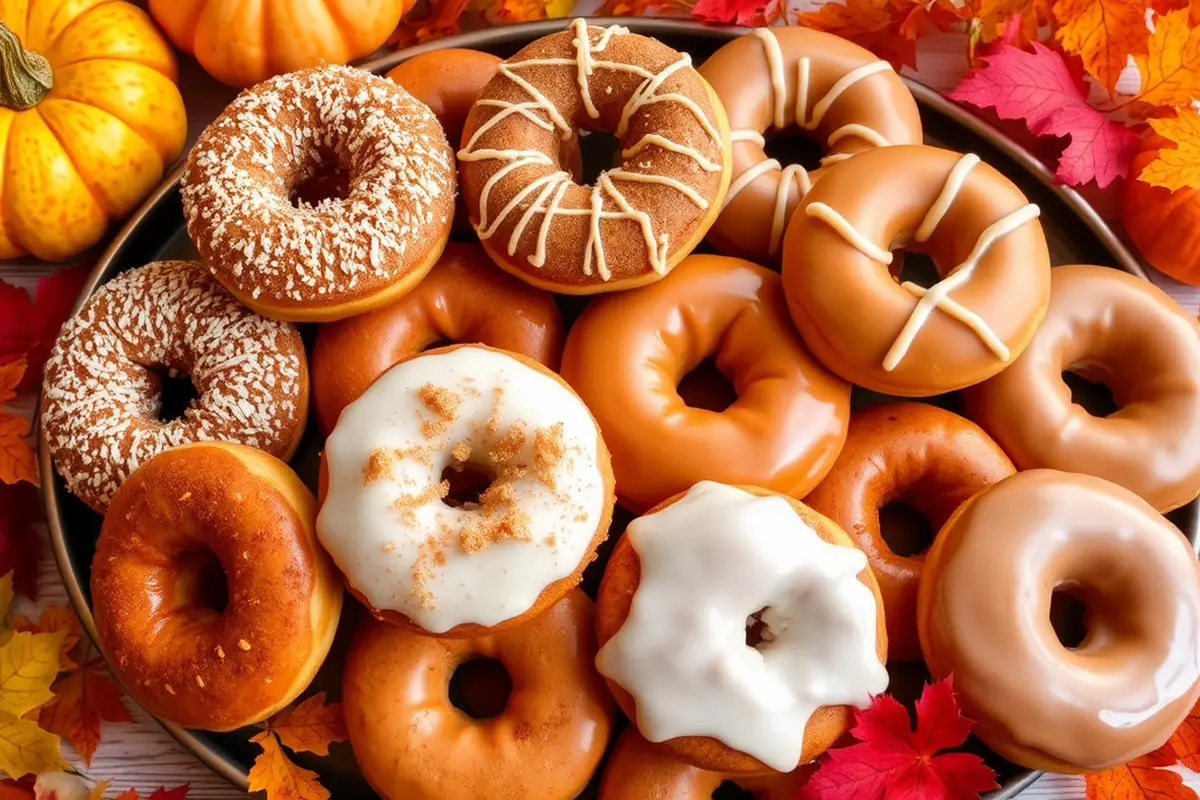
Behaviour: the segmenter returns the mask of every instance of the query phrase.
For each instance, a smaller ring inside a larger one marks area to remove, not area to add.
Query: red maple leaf
[[[1070,67],[1060,54],[1033,41],[1031,52],[1003,44],[992,46],[980,57],[987,66],[970,72],[947,97],[982,108],[992,108],[1002,119],[1022,119],[1031,133],[1037,136],[1070,137],[1070,142],[1059,158],[1056,175],[1064,183],[1078,186],[1094,179],[1101,188],[1126,174],[1139,145],[1138,134],[1089,105]]]
[[[767,24],[779,15],[779,0],[697,0],[691,10],[691,15],[695,18],[711,23],[724,24],[734,23],[745,26],[757,26]]]
[[[42,367],[48,357],[59,330],[67,318],[91,269],[91,264],[83,264],[68,268],[61,268],[37,282],[34,299],[23,289],[0,281],[0,365],[24,356],[27,361],[27,369],[19,390],[28,390],[39,384],[42,376]]]
[[[190,784],[184,784],[169,790],[164,787],[160,787],[150,795],[149,800],[186,800]]]
[[[41,520],[41,502],[37,488],[28,483],[8,484],[0,482],[0,576],[12,570],[14,574],[14,588],[23,595],[36,600],[37,588],[38,566],[41,554],[41,538],[32,526]]]
[[[960,714],[950,677],[927,686],[916,704],[916,728],[912,730],[909,714],[901,704],[889,695],[877,696],[868,709],[855,712],[855,725],[850,732],[860,743],[827,752],[820,760],[818,769],[797,794],[797,800],[890,800],[894,798],[929,800],[963,800],[976,798],[980,792],[996,788],[995,774],[976,754],[938,752],[959,746],[967,739],[972,723]]]

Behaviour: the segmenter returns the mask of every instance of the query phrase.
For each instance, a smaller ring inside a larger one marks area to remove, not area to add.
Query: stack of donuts
[[[1152,284],[1107,267],[1052,266],[1037,206],[979,157],[925,146],[915,100],[886,62],[839,38],[803,29],[760,29],[728,43],[702,65],[648,36],[577,20],[505,60],[463,49],[419,55],[385,77],[329,66],[278,77],[244,92],[198,139],[182,180],[183,210],[199,261],[149,263],[106,282],[65,327],[47,367],[42,422],[61,480],[103,519],[90,579],[99,640],[121,682],[153,714],[188,727],[224,732],[263,720],[302,694],[326,659],[340,620],[353,640],[340,670],[349,740],[366,781],[390,800],[567,800],[596,780],[604,800],[705,797],[727,780],[762,798],[791,798],[814,760],[846,734],[853,712],[889,688],[888,663],[923,660],[934,679],[949,676],[979,739],[1002,757],[1029,768],[1076,772],[1104,769],[1158,748],[1200,698],[1200,567],[1186,538],[1162,515],[1200,494],[1200,327]],[[512,687],[486,714],[449,697],[453,675],[477,659],[500,661]],[[580,181],[587,133],[611,133],[620,150],[590,185]],[[1102,417],[1074,402],[1065,374],[1108,386],[1116,410]],[[800,134],[823,151],[811,170],[767,155],[775,139]],[[177,418],[162,419],[162,386],[186,374],[198,394]],[[308,427],[322,454],[306,484],[288,465]],[[903,254],[929,256],[939,274],[924,285],[903,278]],[[345,175],[340,192],[315,199],[304,187],[332,169]],[[900,516],[931,534],[923,546],[899,547]],[[1068,604],[1081,609],[1074,639],[1056,621]],[[853,385],[892,397],[851,407]]]

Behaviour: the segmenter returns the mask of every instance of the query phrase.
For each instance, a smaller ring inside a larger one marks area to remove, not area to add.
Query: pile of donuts
[[[702,66],[653,38],[577,20],[504,60],[464,49],[421,54],[384,77],[328,66],[277,77],[246,91],[199,137],[182,178],[183,213],[202,262],[158,262],[125,272],[101,286],[63,330],[47,367],[41,424],[64,485],[103,518],[90,578],[99,639],[121,683],[153,714],[187,727],[226,732],[265,719],[304,692],[327,656],[344,607],[358,625],[342,668],[342,697],[352,748],[367,782],[386,799],[573,798],[591,782],[611,742],[598,793],[609,800],[706,797],[725,780],[765,798],[791,797],[813,761],[846,733],[853,711],[888,689],[887,662],[924,661],[935,679],[951,675],[963,709],[988,748],[1022,766],[1073,773],[1106,768],[1158,748],[1200,697],[1200,567],[1187,540],[1163,515],[1200,494],[1200,327],[1154,285],[1110,268],[1051,266],[1037,205],[980,158],[925,146],[915,100],[889,65],[847,41],[801,28],[760,29],[724,45]],[[451,702],[449,685],[461,665],[482,658],[501,661],[512,688],[491,715],[473,716]],[[885,538],[887,510],[902,505],[935,532],[927,552],[899,555]],[[680,384],[706,361],[726,377],[736,397],[724,405],[685,401]],[[614,166],[581,184],[581,138],[602,130],[620,143]],[[800,131],[824,152],[813,171],[767,156],[768,141]],[[959,391],[965,417],[929,403],[892,400],[851,411],[851,385],[907,399]],[[1100,417],[1074,402],[1064,372],[1109,386],[1117,410]],[[309,425],[324,441],[316,484],[308,487],[288,465]],[[187,374],[198,394],[178,418],[161,419],[163,382]],[[899,279],[903,252],[930,255],[940,275],[929,287]],[[1051,617],[1062,597],[1082,607],[1082,636],[1066,642]],[[346,176],[333,197],[296,193],[331,166]],[[579,588],[585,569],[602,576],[594,603]],[[610,532],[616,503],[632,522]]]

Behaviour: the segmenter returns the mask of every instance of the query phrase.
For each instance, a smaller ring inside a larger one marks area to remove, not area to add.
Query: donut
[[[458,146],[469,111],[485,86],[495,75],[502,59],[492,54],[477,50],[458,48],[447,48],[417,55],[392,69],[386,76],[431,110],[438,120],[452,146]]]
[[[598,800],[710,800],[721,785],[728,782],[750,794],[757,800],[794,800],[812,770],[810,766],[803,766],[790,773],[766,773],[759,775],[727,775],[700,769],[680,760],[668,748],[648,742],[632,727],[621,735],[607,761],[600,786]]]
[[[902,145],[869,150],[834,166],[806,197],[789,224],[783,247],[783,279],[792,318],[809,348],[826,366],[850,382],[878,392],[902,396],[929,396],[973,385],[1005,369],[1028,345],[1045,313],[1049,298],[1050,264],[1045,236],[1037,218],[1039,211],[1006,177],[971,154],[964,155],[932,147]],[[896,247],[929,254],[943,277],[931,288],[894,280],[888,270]]]
[[[887,403],[868,407],[852,415],[844,448],[826,478],[803,502],[841,527],[866,554],[873,574],[879,583],[885,609],[890,660],[915,661],[922,660],[916,625],[917,590],[925,560],[925,552],[908,555],[896,554],[884,538],[881,511],[890,504],[900,503],[926,519],[932,532],[937,532],[959,505],[996,482],[1015,473],[1013,465],[996,443],[977,425],[949,411],[924,403]]]
[[[730,179],[728,123],[719,100],[692,66],[690,56],[619,26],[595,27],[577,18],[567,30],[535,40],[501,65],[470,111],[458,155],[462,191],[472,222],[486,250],[499,266],[536,286],[564,294],[592,294],[636,287],[662,278],[701,241],[718,213]],[[621,166],[602,172],[592,187],[573,181],[561,150],[582,130],[611,132],[621,144]]]
[[[682,759],[702,769],[724,773],[789,772],[819,756],[850,728],[853,706],[863,708],[889,684],[883,663],[887,650],[882,600],[865,556],[836,524],[795,500],[763,489],[703,481],[631,522],[609,558],[597,596],[596,627],[600,648],[595,661],[620,707],[649,742],[664,743]],[[762,639],[757,647],[748,645],[748,631]]]
[[[639,512],[687,489],[701,479],[755,485],[799,497],[811,490],[832,466],[843,443],[849,416],[850,386],[823,368],[809,353],[790,323],[778,274],[747,262],[723,256],[691,256],[660,284],[592,301],[571,329],[564,354],[562,374],[595,413],[610,447],[621,505]],[[732,384],[738,398],[724,413],[687,406],[677,391],[681,379],[709,355]]]
[[[719,217],[708,234],[708,241],[723,251],[765,264],[777,264],[786,223],[807,191],[828,166],[870,147],[922,143],[922,127],[915,99],[887,61],[840,37],[800,27],[759,28],[722,46],[699,69],[721,101],[729,119],[732,145],[732,180]],[[818,168],[808,172],[801,164],[784,165],[764,153],[765,133],[803,132],[819,142],[825,154]]]
[[[459,345],[428,351],[392,367],[344,410],[326,442],[320,481],[321,510],[316,525],[321,541],[346,576],[348,587],[377,617],[431,635],[471,638],[498,633],[540,614],[578,584],[583,570],[607,535],[613,507],[613,479],[606,447],[586,406],[557,375],[529,358],[479,345]],[[487,487],[464,498],[450,494],[454,473],[481,475]]]
[[[596,650],[591,603],[580,590],[572,590],[537,618],[501,634],[472,639],[430,638],[400,627],[367,620],[359,627],[344,666],[342,699],[350,741],[364,777],[384,800],[571,800],[583,790],[603,756],[613,723],[614,705],[592,663]],[[512,691],[501,714],[489,719],[474,719],[451,704],[447,689],[458,666],[480,657],[499,660],[511,678]]]
[[[263,315],[293,321],[328,321],[362,313],[400,297],[415,285],[436,261],[450,234],[456,185],[453,153],[434,114],[394,83],[351,67],[323,66],[278,76],[241,93],[201,135],[189,154],[180,184],[188,235],[213,274],[232,294]],[[292,202],[293,191],[324,167],[335,166],[348,172],[348,194],[312,205]]]
[[[159,718],[189,728],[226,732],[266,719],[291,702],[308,686],[330,649],[343,603],[340,578],[317,541],[313,525],[317,507],[313,496],[287,465],[266,453],[238,444],[206,442],[183,445],[156,455],[135,471],[116,493],[101,529],[91,570],[92,605],[99,639],[114,673],[138,703]]]
[[[411,292],[393,304],[353,318],[320,326],[311,355],[313,382],[313,402],[320,429],[327,435],[333,428],[343,408],[361,395],[372,381],[397,362],[440,342],[478,342],[523,355],[557,371],[565,335],[560,313],[552,296],[497,270],[477,245],[451,242],[430,274]]]
[[[1164,744],[1200,698],[1200,566],[1185,537],[1139,496],[1104,479],[1049,470],[1029,470],[1007,478],[961,506],[942,529],[928,555],[919,593],[918,622],[922,651],[935,679],[952,674],[963,714],[975,721],[971,732],[1000,756],[1028,768],[1061,772],[1103,770],[1132,760]],[[1084,638],[1076,648],[1064,647],[1051,624],[1052,595],[1062,592],[1072,597],[1084,607]]]
[[[260,317],[238,302],[195,262],[166,261],[126,271],[100,287],[62,328],[46,366],[42,397],[41,424],[47,446],[68,489],[100,514],[104,513],[116,490],[140,464],[170,447],[202,440],[221,440],[253,446],[285,460],[294,453],[305,428],[308,404],[308,374],[302,338],[292,325]],[[187,375],[198,395],[178,419],[160,421],[162,376]]]
[[[1111,268],[1076,265],[1053,269],[1049,311],[1028,349],[1006,371],[964,393],[967,413],[996,439],[1020,469],[1048,468],[1094,475],[1129,488],[1163,513],[1188,503],[1200,493],[1200,327],[1193,316],[1151,282]],[[1095,416],[1073,401],[1070,388],[1063,382],[1064,371],[1108,385],[1119,408],[1107,417]]]

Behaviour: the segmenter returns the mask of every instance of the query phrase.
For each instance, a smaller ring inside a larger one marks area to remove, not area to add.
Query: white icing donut
[[[599,671],[629,692],[636,701],[638,729],[654,743],[685,736],[709,736],[784,773],[797,767],[809,718],[819,706],[852,704],[863,708],[888,685],[888,675],[876,652],[876,604],[873,594],[857,577],[868,565],[862,551],[825,542],[781,497],[758,497],[731,486],[707,481],[696,484],[677,502],[632,522],[626,533],[640,560],[640,577],[627,620],[596,656]],[[772,638],[753,649],[744,642],[747,619],[759,610]]]
[[[397,612],[431,633],[443,633],[461,624],[493,626],[529,611],[546,588],[580,570],[611,510],[610,469],[594,420],[580,399],[551,375],[501,351],[473,345],[426,353],[393,367],[343,412],[326,443],[327,490],[317,522],[318,537],[346,576],[350,586],[377,612]],[[445,502],[444,470],[470,462],[493,472],[497,476],[478,504],[454,508]]]

